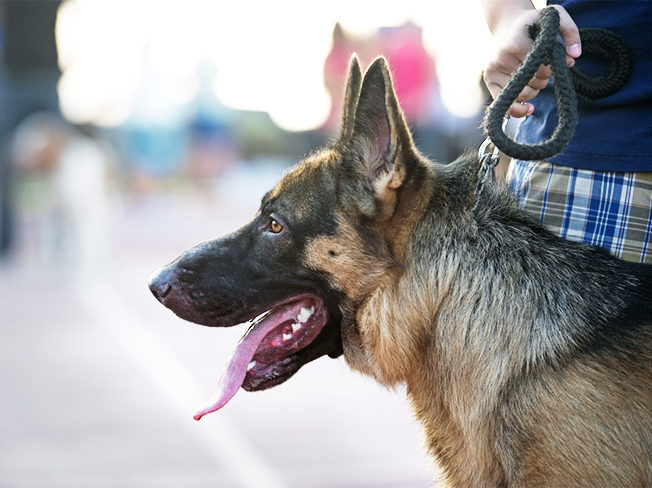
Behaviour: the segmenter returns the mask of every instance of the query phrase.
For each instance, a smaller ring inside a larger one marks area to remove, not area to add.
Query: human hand
[[[503,17],[493,30],[496,41],[496,48],[487,65],[483,75],[484,81],[493,98],[496,98],[509,81],[512,75],[520,66],[529,52],[533,43],[528,34],[528,26],[536,23],[539,19],[539,12],[533,9],[525,9]],[[534,110],[534,105],[525,102],[534,98],[540,90],[546,87],[551,76],[550,67],[542,65],[528,84],[521,92],[508,111],[511,116],[519,118],[531,114]],[[554,5],[560,15],[560,33],[566,44],[566,62],[569,67],[573,66],[576,58],[581,55],[581,42],[578,28],[566,10],[562,6]]]

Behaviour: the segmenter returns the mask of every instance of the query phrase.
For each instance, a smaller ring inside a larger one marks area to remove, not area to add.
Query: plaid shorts
[[[652,172],[636,173],[591,171],[556,165],[546,162],[534,162],[513,160],[507,176],[508,183],[525,209],[552,231],[565,239],[600,246],[619,258],[630,261],[652,263],[652,253],[648,253],[652,223]]]

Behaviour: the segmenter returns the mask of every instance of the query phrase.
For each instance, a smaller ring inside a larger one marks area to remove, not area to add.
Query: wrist
[[[485,18],[488,26],[493,35],[497,35],[502,32],[510,29],[516,21],[534,23],[538,18],[538,14],[530,0],[485,0],[483,3]]]

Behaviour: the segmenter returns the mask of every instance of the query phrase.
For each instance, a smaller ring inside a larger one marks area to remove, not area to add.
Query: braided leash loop
[[[583,97],[592,100],[603,98],[617,92],[625,86],[632,72],[633,66],[633,60],[631,52],[628,46],[621,38],[606,30],[593,28],[586,28],[580,30],[584,54],[603,58],[609,62],[610,68],[608,74],[592,78],[574,68],[571,69],[576,92]]]
[[[504,153],[513,158],[524,160],[545,160],[560,153],[568,144],[573,137],[578,118],[576,93],[589,99],[597,99],[613,94],[622,88],[628,80],[632,69],[632,57],[628,47],[620,37],[604,29],[581,29],[580,34],[584,53],[602,57],[610,63],[610,72],[605,76],[591,78],[573,68],[569,69],[566,65],[566,56],[565,47],[559,36],[559,15],[556,9],[548,7],[541,10],[539,23],[530,27],[529,33],[534,40],[532,49],[522,64],[502,91],[486,111],[484,122],[484,129],[491,141]],[[517,143],[506,135],[502,124],[503,118],[522,90],[529,82],[541,65],[550,65],[554,80],[554,91],[557,102],[558,123],[549,139],[533,145]]]

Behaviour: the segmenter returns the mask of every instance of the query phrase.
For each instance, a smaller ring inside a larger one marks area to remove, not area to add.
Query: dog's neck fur
[[[352,366],[362,370],[389,387],[405,382],[417,416],[425,426],[429,447],[460,486],[481,486],[478,480],[494,480],[493,486],[502,486],[502,466],[508,459],[499,459],[490,434],[495,427],[488,423],[501,400],[500,394],[509,382],[538,368],[554,367],[591,333],[591,317],[614,312],[608,308],[620,305],[613,297],[615,283],[593,283],[591,290],[578,288],[583,281],[574,280],[575,270],[558,265],[568,257],[546,247],[546,240],[556,239],[522,214],[505,192],[493,186],[487,188],[477,212],[472,212],[476,160],[467,157],[449,166],[433,165],[427,173],[420,196],[398,203],[396,218],[403,220],[402,232],[386,236],[401,267],[388,270],[355,311],[358,335],[345,330],[345,354]],[[599,252],[578,246],[568,246],[566,251],[575,255],[573,261],[589,267],[591,259],[602,260],[601,267],[612,263]],[[523,328],[509,336],[501,335],[503,322],[524,324]],[[554,283],[564,294],[535,286],[539,282]],[[568,314],[585,317],[584,329],[578,327]],[[462,256],[473,256],[483,264],[464,262]],[[558,296],[575,297],[566,303],[554,303]],[[507,259],[504,253],[518,253],[521,260]],[[528,243],[519,249],[514,249],[513,242]],[[430,238],[428,246],[412,244]],[[455,188],[455,195],[438,194]],[[421,339],[434,336],[436,341],[430,343]],[[438,238],[432,242],[433,228]],[[611,293],[611,300],[601,299]]]
[[[575,485],[589,486],[604,485],[605,468],[592,478],[585,476],[591,461],[584,461],[583,472],[572,473],[564,466],[567,455],[576,455],[589,444],[607,460],[613,457],[603,449],[604,440],[621,435],[614,429],[598,441],[591,434],[602,419],[588,416],[582,430],[556,417],[544,427],[538,424],[551,410],[574,416],[578,400],[589,398],[611,372],[613,364],[599,363],[595,356],[613,359],[619,346],[630,350],[639,346],[631,338],[641,336],[639,328],[652,314],[649,298],[652,277],[648,271],[634,270],[596,249],[562,241],[528,218],[506,193],[489,182],[479,199],[475,190],[479,163],[477,157],[464,157],[448,166],[431,163],[418,154],[397,100],[388,64],[381,57],[373,62],[363,77],[356,57],[351,60],[345,97],[342,135],[334,148],[338,169],[329,180],[337,179],[336,235],[319,235],[306,246],[307,266],[325,271],[333,287],[342,293],[342,342],[348,364],[389,386],[406,383],[417,416],[424,423],[429,449],[438,458],[454,488],[524,486],[560,486],[572,475]],[[608,403],[613,417],[627,404],[620,389],[608,402],[599,400],[584,412],[602,411]],[[629,448],[646,443],[637,433],[647,428],[632,427]],[[561,424],[570,440],[558,443]],[[646,419],[639,401],[633,416]],[[573,389],[561,407],[559,394]],[[643,398],[639,390],[631,389],[629,396]],[[556,459],[554,469],[541,460]],[[611,384],[623,384],[614,372]],[[537,448],[531,448],[532,436],[537,436]],[[631,335],[623,330],[633,326]]]

